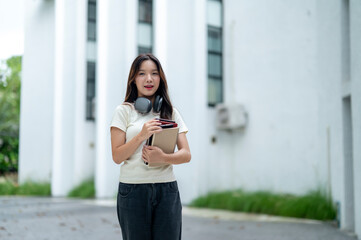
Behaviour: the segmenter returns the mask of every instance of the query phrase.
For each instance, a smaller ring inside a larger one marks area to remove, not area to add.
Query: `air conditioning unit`
[[[217,128],[221,130],[233,130],[242,128],[246,126],[247,120],[247,114],[243,105],[235,103],[231,104],[217,104],[216,107],[216,120]]]

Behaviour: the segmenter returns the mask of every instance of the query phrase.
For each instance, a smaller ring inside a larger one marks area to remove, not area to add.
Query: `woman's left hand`
[[[164,157],[164,152],[159,148],[154,146],[150,146],[144,145],[143,147],[142,154],[142,158],[145,162],[150,163],[163,163],[165,162]]]

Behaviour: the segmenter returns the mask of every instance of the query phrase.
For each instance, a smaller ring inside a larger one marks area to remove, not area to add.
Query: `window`
[[[86,119],[89,120],[95,120],[95,101],[94,103],[95,97],[95,90],[96,64],[95,62],[87,62],[87,80],[86,99]]]
[[[87,70],[86,93],[86,120],[91,121],[95,121],[95,94],[96,88],[95,90],[96,84],[96,0],[88,0],[87,35]]]
[[[96,0],[89,0],[88,3],[88,18],[87,33],[87,37],[88,41],[96,41]]]
[[[222,49],[222,0],[207,0],[207,25],[208,31],[207,35],[208,65],[207,64],[208,70],[208,106],[214,106],[218,103],[221,103],[223,100],[223,72]]]
[[[153,3],[152,0],[139,0],[139,5],[138,26],[138,54],[145,53],[151,53],[152,51],[153,39],[153,28],[152,24],[153,22],[153,15],[152,11],[153,7]]]

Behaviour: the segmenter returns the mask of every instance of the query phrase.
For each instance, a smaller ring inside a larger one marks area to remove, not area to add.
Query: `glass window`
[[[142,22],[152,23],[152,0],[139,0],[139,21]]]
[[[95,97],[95,87],[96,67],[96,63],[94,62],[87,62],[87,77],[86,96],[86,119],[89,120],[94,120],[95,118],[95,113],[94,109],[95,105],[94,103]]]
[[[222,1],[218,0],[207,0],[207,20],[208,30],[207,35],[208,65],[207,63],[208,71],[208,106],[214,106],[218,103],[221,103],[223,100],[223,75],[222,71],[223,67],[222,60],[223,56],[222,47]]]
[[[88,40],[91,41],[95,41],[96,39],[96,23],[94,22],[88,22]]]
[[[222,27],[222,5],[221,1],[212,0],[208,0],[207,7],[207,24],[213,26],[218,27]]]
[[[213,78],[208,78],[208,85],[209,83],[208,90],[208,101],[209,105],[213,106],[220,102],[222,102],[222,83],[221,79]]]
[[[88,12],[87,31],[87,37],[88,41],[96,41],[96,1],[94,0],[89,0],[88,3]]]
[[[96,4],[94,3],[89,3],[88,8],[88,19],[90,20],[94,20],[95,22],[96,18]]]
[[[218,53],[222,52],[222,35],[221,30],[220,28],[208,27],[208,49],[209,51],[220,52]]]
[[[150,52],[152,52],[152,48],[140,47],[138,47],[138,54],[152,53]]]
[[[87,60],[92,62],[96,62],[97,53],[96,48],[96,42],[92,41],[88,41],[87,44]]]
[[[148,47],[148,48],[152,46],[152,26],[151,24],[143,23],[139,23],[138,26],[138,45],[139,45],[143,47]]]
[[[152,0],[139,0],[139,6],[138,27],[138,54],[147,53],[151,53],[152,51],[153,39],[153,30],[152,21],[153,15],[152,10],[153,12],[152,4],[153,4]]]
[[[209,76],[222,77],[222,56],[218,54],[214,54],[210,53],[208,55],[208,74]]]

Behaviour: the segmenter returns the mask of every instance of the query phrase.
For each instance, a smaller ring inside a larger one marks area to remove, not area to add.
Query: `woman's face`
[[[151,100],[153,99],[155,93],[158,89],[160,83],[160,79],[159,72],[158,72],[156,64],[151,60],[146,60],[141,63],[141,64],[140,68],[135,78],[135,82],[138,92],[138,97],[145,97]]]

